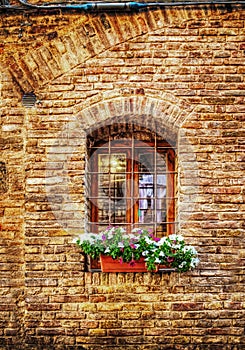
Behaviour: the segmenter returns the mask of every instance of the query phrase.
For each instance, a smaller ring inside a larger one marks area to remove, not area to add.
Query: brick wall
[[[20,14],[2,13],[0,17],[1,86],[0,191],[1,200],[0,283],[0,349],[102,349],[145,350],[182,349],[242,350],[245,346],[244,329],[244,89],[244,64],[245,10],[240,6],[212,6],[172,8],[135,13],[107,14],[83,14],[54,11],[50,13],[24,12]],[[95,128],[100,124],[126,118],[158,128],[178,141],[178,196],[177,215],[180,231],[190,243],[194,244],[200,253],[201,264],[197,270],[183,274],[105,274],[84,272],[84,259],[71,242],[74,235],[83,228],[85,207],[84,192],[84,180],[87,130]],[[23,93],[34,91],[38,100],[34,108],[25,108],[22,104]]]

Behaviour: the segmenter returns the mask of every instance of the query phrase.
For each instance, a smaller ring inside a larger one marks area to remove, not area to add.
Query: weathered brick
[[[0,184],[1,203],[0,282],[0,349],[69,349],[180,350],[242,350],[244,342],[244,249],[242,240],[244,233],[244,73],[244,9],[237,5],[182,6],[139,12],[84,13],[53,11],[48,14],[41,11],[34,14],[5,11],[0,20],[1,87]],[[83,225],[85,215],[84,188],[86,134],[89,127],[94,128],[119,116],[138,121],[141,115],[148,126],[156,119],[165,128],[167,138],[176,126],[178,159],[177,168],[178,173],[176,219],[179,223],[179,231],[199,250],[201,262],[198,269],[187,274],[105,274],[84,272],[84,258],[70,242],[73,236]],[[21,102],[23,92],[35,91],[38,101],[33,109],[24,108]],[[72,118],[79,120],[75,129],[69,122]]]

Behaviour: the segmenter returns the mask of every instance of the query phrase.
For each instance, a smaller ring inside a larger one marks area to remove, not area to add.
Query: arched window
[[[91,232],[100,232],[110,225],[117,226],[124,226],[129,233],[135,227],[151,229],[156,236],[161,237],[175,232],[175,148],[154,132],[142,127],[131,124],[114,124],[94,131],[88,137],[88,157],[86,177],[87,201],[87,229]]]

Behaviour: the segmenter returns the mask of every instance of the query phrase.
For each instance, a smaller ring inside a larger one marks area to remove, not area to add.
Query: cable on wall
[[[47,3],[39,5],[32,4],[25,0],[18,0],[22,7],[11,6],[8,0],[2,0],[0,5],[0,9],[16,9],[20,10],[27,9],[52,10],[56,9],[71,10],[76,10],[84,12],[126,11],[135,11],[139,10],[150,9],[174,6],[190,6],[213,5],[245,5],[245,1],[231,1],[218,0],[196,1],[188,1],[166,2],[136,2],[132,1],[120,2],[96,2],[74,3]]]

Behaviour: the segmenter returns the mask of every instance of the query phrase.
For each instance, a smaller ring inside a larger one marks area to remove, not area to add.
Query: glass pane
[[[153,223],[154,221],[154,162],[154,153],[150,148],[141,149],[139,155],[139,180],[138,184],[139,198],[139,208],[138,213],[139,223]]]
[[[161,223],[166,221],[166,183],[167,179],[165,174],[161,174],[157,175],[156,197],[156,221],[157,223]]]
[[[125,173],[126,171],[126,154],[121,154],[121,153],[119,154],[111,154],[110,161],[110,169],[111,173]]]
[[[157,223],[161,223],[166,221],[166,199],[164,198],[162,199],[156,199],[156,221]]]
[[[125,223],[126,221],[126,206],[125,199],[121,199],[118,203],[117,200],[111,199],[105,201],[104,199],[98,199],[97,203],[98,211],[98,222],[101,223],[105,222],[110,223]]]
[[[166,236],[167,230],[167,224],[165,223],[161,223],[163,224],[158,224],[156,227],[155,231],[155,235],[158,237]]]
[[[157,173],[161,173],[166,172],[166,154],[162,154],[156,153],[156,169]]]
[[[111,178],[110,189],[109,197],[111,197],[118,201],[125,197],[126,193],[126,175],[122,174],[111,174]]]
[[[154,154],[153,152],[149,152],[145,151],[147,152],[141,153],[139,155],[139,172],[142,173],[154,173]]]
[[[98,157],[98,172],[101,173],[110,173],[108,172],[115,173],[125,173],[126,171],[126,154],[124,153],[115,153],[110,155],[108,154],[99,154]]]
[[[155,214],[153,209],[139,209],[139,222],[142,223],[154,223],[155,221]]]
[[[98,222],[100,223],[104,223],[109,222],[110,212],[110,207],[109,202],[103,199],[99,199],[97,200],[98,212]]]
[[[106,154],[99,154],[98,157],[98,172],[101,173],[109,173],[110,165],[110,155]]]
[[[112,153],[111,155],[103,154],[99,154],[98,165],[98,200],[96,204],[98,208],[98,222],[102,224],[102,226],[104,222],[118,224],[122,223],[126,223],[126,153]]]
[[[143,174],[139,176],[139,212],[138,214],[140,223],[146,223],[153,222],[154,220],[154,176],[150,174]]]
[[[98,197],[108,197],[109,195],[110,189],[110,185],[109,180],[110,178],[108,174],[107,175],[103,175],[99,174],[98,177]]]
[[[116,203],[115,200],[112,204],[111,209],[112,209],[111,214],[111,222],[114,223],[126,223],[126,212],[125,201],[120,202],[122,203]]]

